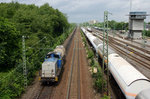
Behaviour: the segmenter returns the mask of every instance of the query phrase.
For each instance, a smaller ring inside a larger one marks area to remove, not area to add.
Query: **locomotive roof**
[[[55,58],[49,58],[44,60],[46,61],[44,62],[54,62],[58,60]]]

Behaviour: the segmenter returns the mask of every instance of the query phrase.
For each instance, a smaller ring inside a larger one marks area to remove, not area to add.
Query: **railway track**
[[[74,98],[78,99],[82,98],[83,99],[93,99],[93,97],[99,97],[100,96],[95,96],[94,90],[93,88],[92,79],[91,75],[89,71],[89,66],[88,62],[86,58],[86,53],[85,48],[84,48],[82,43],[82,39],[80,35],[80,31],[79,28],[76,28],[72,34],[65,40],[64,44],[63,44],[66,49],[66,57],[64,67],[64,72],[63,70],[61,81],[55,86],[41,86],[40,82],[37,83],[38,79],[37,77],[36,85],[31,86],[29,90],[26,95],[22,99],[61,99],[70,99]],[[96,99],[98,98],[94,98]]]
[[[64,43],[64,46],[67,52],[69,49],[71,44],[71,43],[76,31],[77,27],[73,30],[73,34],[70,36],[68,41],[65,41],[68,43]],[[67,54],[69,53],[65,53]]]
[[[46,86],[41,86],[40,90],[39,91],[35,97],[34,99],[51,99],[54,86],[48,86],[50,85]]]
[[[113,38],[109,38],[109,39],[111,42],[110,43],[111,46],[113,46],[111,44],[115,44],[116,45],[116,48],[118,46],[118,48],[121,47],[127,50],[126,51],[130,51],[126,53],[127,55],[129,52],[134,52],[132,54],[134,54],[135,56],[132,57],[139,56],[139,57],[135,57],[138,58],[138,60],[140,60],[145,63],[145,64],[150,65],[150,57],[138,52],[139,51],[133,50],[132,48],[128,47],[123,44],[116,42]],[[125,51],[124,52],[125,52]]]
[[[77,98],[75,99],[80,99],[81,95],[80,93],[81,93],[80,89],[81,91],[80,84],[80,64],[79,49],[79,40],[77,37],[74,41],[74,45],[73,52],[72,60],[71,69],[69,77],[69,82],[67,90],[67,94],[66,99]]]
[[[120,43],[113,40],[113,39],[114,38],[109,37],[111,38],[109,39],[114,41],[113,42],[117,44],[115,45],[118,45],[122,47],[131,52],[134,52],[134,54],[138,55],[146,60],[150,61],[150,56],[148,56],[135,50],[132,48],[125,46],[129,44],[124,43],[126,44],[124,44]]]
[[[52,97],[52,99],[71,99],[73,98],[78,99],[82,98],[83,99],[92,99],[93,96],[94,98],[93,89],[92,80],[88,80],[86,79],[90,79],[91,75],[87,75],[91,73],[88,70],[88,66],[86,58],[86,52],[84,48],[83,49],[82,40],[80,35],[80,31],[79,28],[75,28],[77,29],[75,30],[73,36],[70,36],[71,40],[68,40],[66,43],[66,44],[69,43],[70,47],[69,46],[67,51],[66,49],[66,61],[64,66],[64,70],[60,84],[54,88],[54,93]],[[89,87],[86,86],[91,86],[91,88]],[[66,47],[68,46],[67,44]]]
[[[79,33],[78,36],[78,99],[80,99],[80,89],[81,91],[80,84],[80,63],[79,50]]]
[[[56,86],[52,85],[53,86],[50,85],[46,86],[48,85],[44,86],[41,86],[40,90],[39,91],[34,99],[52,99],[53,95],[55,92],[54,93],[55,89],[54,87]],[[72,34],[66,42],[65,44],[64,42],[64,46],[66,50],[67,52],[71,44],[72,40],[73,36],[74,37],[76,30],[76,28],[74,29]],[[67,53],[66,54],[67,56]]]
[[[143,48],[140,48],[141,47],[135,46],[131,44],[131,46],[135,47],[136,48],[140,50],[141,50],[147,53],[150,54],[150,51],[148,51]],[[139,46],[143,45],[140,42],[137,42],[137,41],[130,41],[133,42],[139,45]],[[97,30],[93,29],[94,32],[97,32],[102,34],[102,31]],[[122,36],[116,33],[117,36],[122,39],[124,39],[124,37],[121,36]],[[150,48],[150,45],[145,45],[145,47]],[[109,35],[109,37],[114,37]],[[117,40],[122,41],[118,39]],[[115,38],[116,39],[116,38]],[[127,39],[126,39],[127,40]],[[124,42],[124,41],[123,41]]]
[[[123,39],[124,37],[118,34],[116,34],[119,38]],[[131,41],[137,44],[141,45],[141,43],[136,41]],[[150,48],[150,45],[145,45],[145,46]]]
[[[149,69],[150,69],[150,65],[144,61],[140,59],[135,56],[131,56],[133,55],[127,53],[127,52],[122,50],[114,44],[110,43],[112,44],[111,47],[115,49],[115,50],[121,54],[124,54],[122,55],[127,56],[131,59],[145,67]]]
[[[112,37],[110,35],[109,37],[109,45],[121,54],[125,56],[127,56],[134,61],[139,64],[145,67],[150,70],[150,56],[148,56],[135,50],[132,48],[125,46],[126,45],[133,47],[136,49],[140,50],[141,52],[143,49],[144,48],[140,48],[136,46],[120,40]],[[93,34],[98,37],[102,40],[103,40],[102,34],[98,35],[94,33]],[[144,52],[148,54],[150,53],[150,52],[144,49]],[[132,55],[128,53],[130,52],[134,53]],[[122,50],[124,49],[127,51]]]
[[[127,44],[132,47],[137,49],[145,53],[150,54],[150,51],[147,50],[143,48],[141,48],[132,44],[126,42],[118,39],[117,38],[113,38],[114,39],[117,41],[121,42],[122,43]],[[112,38],[113,37],[108,36],[110,37],[108,38]]]
[[[114,49],[121,54],[125,56],[127,56],[134,61],[140,64],[148,69],[150,69],[150,63],[148,62],[144,62],[146,61],[142,60],[139,58],[133,55],[132,55],[118,47],[119,45],[115,44],[114,40],[113,39],[109,39],[109,45]],[[99,36],[98,36],[102,41],[103,39],[103,38]],[[141,56],[139,53],[137,55]],[[110,43],[110,41],[111,41],[111,42]],[[121,46],[122,45],[120,45],[120,46]],[[124,47],[123,46],[123,48],[124,48]]]
[[[126,44],[131,47],[140,51],[141,52],[145,52],[144,53],[149,55],[150,53],[150,51],[140,47],[127,42],[113,37],[109,35],[109,38],[113,38],[115,40],[121,43]],[[95,30],[97,31],[95,32],[98,32],[101,37],[103,33],[100,31]],[[141,47],[141,43],[137,42],[138,43]],[[135,42],[137,41],[133,41],[131,42]],[[148,48],[148,45],[146,45],[147,46]],[[143,53],[141,53],[141,54],[142,54]],[[150,56],[149,57],[150,59]],[[150,47],[149,47],[149,48],[150,48]]]

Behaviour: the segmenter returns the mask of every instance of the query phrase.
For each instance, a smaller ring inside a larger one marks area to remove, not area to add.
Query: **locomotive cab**
[[[56,81],[57,83],[58,79],[58,74],[62,66],[61,55],[58,53],[48,53],[50,54],[46,55],[45,60],[42,65],[42,70],[41,81],[44,82],[55,82]]]
[[[53,52],[49,52],[46,56],[44,62],[42,64],[42,68],[41,73],[40,80],[42,83],[45,82],[58,82],[60,79],[62,71],[63,73],[63,68],[65,53],[65,48],[61,45],[58,46],[57,45]]]

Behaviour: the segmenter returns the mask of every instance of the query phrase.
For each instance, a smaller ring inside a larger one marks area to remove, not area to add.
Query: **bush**
[[[145,36],[146,36],[150,37],[150,30],[148,31],[144,30],[146,31],[142,31],[145,32]]]
[[[88,59],[90,59],[94,57],[94,54],[92,50],[89,50],[88,53]]]
[[[105,95],[103,95],[105,96],[100,99],[110,99],[110,97]]]
[[[94,85],[99,93],[100,92],[102,91],[102,83],[103,85],[104,91],[107,91],[106,84],[106,82],[105,77],[102,77],[102,72],[100,68],[98,68],[98,72],[97,73],[92,75],[95,79],[94,84]]]
[[[96,79],[94,84],[98,91],[101,91],[102,87],[102,81],[103,81],[100,77]]]
[[[90,66],[93,66],[94,64],[94,59],[90,59]]]

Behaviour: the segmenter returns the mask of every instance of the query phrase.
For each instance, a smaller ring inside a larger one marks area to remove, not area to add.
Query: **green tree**
[[[19,44],[20,40],[20,34],[16,29],[13,24],[6,19],[1,17],[0,18],[0,61],[1,59],[0,63],[1,69],[6,68],[14,67],[16,62],[20,57],[20,48]]]

